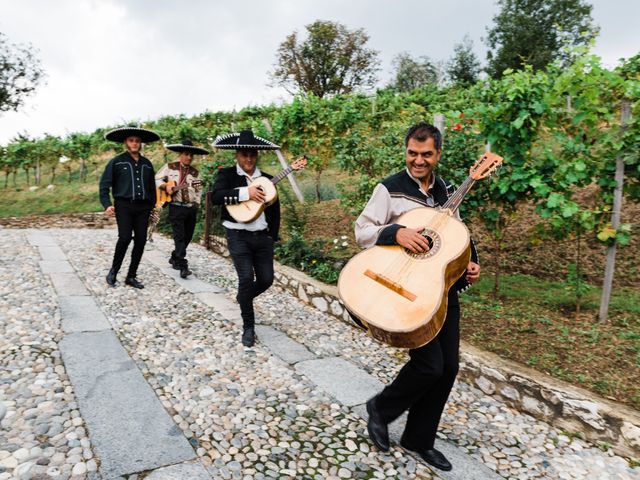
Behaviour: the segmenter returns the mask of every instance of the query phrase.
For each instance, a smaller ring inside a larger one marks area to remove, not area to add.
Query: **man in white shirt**
[[[249,347],[255,344],[255,318],[253,304],[253,299],[269,288],[274,280],[273,255],[274,242],[278,240],[278,235],[280,220],[280,203],[276,201],[265,209],[255,220],[245,223],[238,222],[229,213],[226,208],[222,210],[222,223],[226,231],[228,246],[238,277],[238,289],[237,300],[240,306],[243,323],[242,345]],[[254,136],[251,130],[246,130],[239,133],[228,134],[217,138],[213,144],[217,148],[235,150],[236,165],[219,170],[210,195],[210,203],[216,205],[234,205],[251,199],[262,204],[265,200],[265,193],[258,187],[250,185],[252,181],[261,176],[272,178],[257,167],[258,150],[273,150],[280,147],[262,138]]]

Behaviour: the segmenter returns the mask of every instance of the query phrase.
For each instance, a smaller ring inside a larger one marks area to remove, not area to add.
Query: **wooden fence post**
[[[434,117],[433,123],[436,128],[440,131],[442,139],[442,146],[444,145],[445,129],[445,118],[443,114],[435,114]]]
[[[290,173],[287,177],[297,198],[298,198],[299,202],[304,204],[304,197],[292,173]],[[280,149],[276,149],[275,152],[284,170],[289,166]],[[269,121],[266,118],[261,121],[265,127],[270,134],[272,133],[272,128]]]
[[[204,245],[207,250],[210,250],[210,233],[211,215],[211,211],[208,192],[205,192],[205,218]]]
[[[603,323],[607,322],[609,305],[615,268],[616,242],[614,238],[613,244],[608,247],[606,259],[605,273],[599,312],[599,321]],[[624,160],[622,154],[619,154],[616,159],[616,167],[615,176],[616,186],[614,190],[614,198],[611,225],[614,230],[618,229],[620,225],[620,218],[622,202],[624,175]],[[621,108],[621,124],[620,135],[624,133],[628,121],[630,117],[630,104],[629,100],[623,100]]]

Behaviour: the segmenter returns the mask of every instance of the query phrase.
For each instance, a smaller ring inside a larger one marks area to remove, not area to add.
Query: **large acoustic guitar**
[[[190,187],[199,188],[202,184],[202,180],[196,179],[189,183],[184,183],[178,186],[176,181],[165,181],[165,186],[156,188],[156,208],[162,208],[168,203],[173,202],[173,195],[179,191]],[[172,193],[168,193],[167,189],[173,188],[174,186],[175,188]]]
[[[271,179],[263,176],[254,179],[248,186],[256,186],[264,192],[265,196],[265,202],[261,203],[250,199],[236,204],[226,205],[228,212],[237,222],[244,223],[248,223],[253,221],[258,218],[265,208],[274,203],[278,197],[277,190],[275,185],[293,171],[303,169],[307,163],[306,155],[294,161],[292,164]]]
[[[471,255],[470,236],[466,226],[456,216],[456,211],[475,181],[485,178],[502,163],[502,158],[490,152],[483,155],[470,170],[470,175],[441,208],[423,207],[409,210],[395,222],[409,228],[424,228],[423,233],[431,248],[426,252],[417,254],[398,245],[388,246],[374,246],[354,256],[342,270],[338,282],[339,295],[350,314],[369,331],[373,337],[395,347],[408,348],[417,348],[430,342],[442,328],[446,315],[449,288],[465,273]]]

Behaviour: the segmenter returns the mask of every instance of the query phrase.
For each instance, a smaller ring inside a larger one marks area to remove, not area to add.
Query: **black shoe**
[[[423,451],[419,451],[413,448],[405,442],[404,437],[400,442],[402,447],[413,452],[417,453],[425,462],[434,467],[443,471],[452,471],[452,465],[443,454],[439,451],[435,449],[428,449]]]
[[[255,340],[255,332],[254,327],[248,327],[244,329],[242,337],[242,342],[243,346],[250,347],[254,346]]]
[[[367,412],[369,416],[367,426],[367,428],[370,438],[378,449],[385,452],[389,450],[390,447],[388,431],[388,426],[382,419],[375,405],[375,399],[378,397],[372,397],[366,404]]]
[[[145,286],[134,277],[129,277],[125,279],[125,284],[133,287],[139,289],[143,289],[144,287]]]
[[[174,261],[172,264],[173,269],[178,270],[179,270],[182,268]]]
[[[192,272],[187,268],[189,267],[182,267],[180,270],[180,277],[184,279],[185,278],[187,278],[187,276],[192,274]]]
[[[109,286],[115,286],[116,282],[116,277],[117,273],[112,267],[108,273],[106,277],[106,280]]]
[[[174,266],[175,260],[172,256],[169,260],[169,264],[172,266]]]

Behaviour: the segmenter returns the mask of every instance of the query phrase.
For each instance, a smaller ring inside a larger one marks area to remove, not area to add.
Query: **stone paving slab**
[[[46,261],[66,261],[66,257],[62,249],[58,246],[40,246],[38,247],[41,258]]]
[[[320,388],[345,405],[352,406],[364,403],[371,397],[379,392],[384,386],[380,381],[346,360],[334,357],[303,361],[295,364],[296,371],[306,376]]]
[[[270,350],[274,354],[289,364],[292,365],[298,362],[317,358],[316,356],[305,347],[281,332],[268,326],[256,325],[256,331],[258,340]]]
[[[212,478],[201,463],[183,463],[185,464],[174,465],[158,469],[152,472],[145,477],[145,480],[209,480]]]
[[[449,472],[434,469],[433,471],[437,473],[438,477],[448,480],[495,480],[503,478],[480,462],[472,457],[455,445],[448,442],[436,439],[435,447],[442,452],[453,465],[453,470]],[[407,418],[406,412],[389,425],[389,438],[393,444],[399,445]],[[367,422],[368,414],[366,410],[366,405],[358,405],[352,409]],[[421,458],[417,454],[409,452],[417,458]]]
[[[201,292],[194,295],[207,306],[214,308],[218,312],[226,319],[237,323],[241,323],[240,309],[238,305],[221,294],[209,292]]]
[[[36,246],[58,246],[55,240],[49,233],[37,231],[32,231],[27,234],[27,240],[31,245]]]
[[[41,269],[44,274],[67,273],[75,273],[73,268],[69,262],[65,260],[41,260],[39,263]]]
[[[73,385],[81,413],[90,433],[91,441],[101,461],[100,472],[104,480],[195,459],[195,454],[178,426],[173,422],[136,366],[119,342],[113,331],[98,332],[76,333],[65,336],[59,345],[66,370]]]
[[[88,331],[98,331],[111,329],[111,325],[100,308],[97,305],[93,297],[87,296],[63,296],[59,298],[59,304],[61,312],[61,322],[62,328],[65,333],[70,333]]]
[[[76,274],[66,273],[55,273],[50,275],[53,284],[56,291],[59,296],[89,296],[90,294],[80,279]]]

